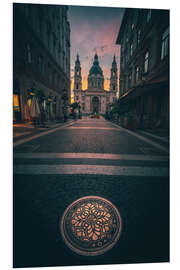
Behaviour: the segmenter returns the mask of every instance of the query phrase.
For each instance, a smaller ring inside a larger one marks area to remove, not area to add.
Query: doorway
[[[92,98],[92,108],[94,115],[95,113],[98,114],[100,110],[99,109],[100,105],[99,98],[95,96],[95,97]]]

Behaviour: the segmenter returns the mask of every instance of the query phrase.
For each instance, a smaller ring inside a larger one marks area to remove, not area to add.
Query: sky
[[[103,71],[104,77],[104,86],[105,90],[109,90],[109,82],[111,65],[115,54],[116,58],[118,67],[118,72],[119,74],[120,50],[119,45],[115,45],[116,41],[120,27],[124,10],[120,8],[104,7],[73,6],[69,6],[68,19],[70,23],[71,33],[71,89],[73,89],[74,66],[77,54],[78,53],[80,58],[82,73],[82,86],[83,90],[87,89],[87,79],[89,71],[93,63],[94,56],[97,51],[99,58],[99,63]]]

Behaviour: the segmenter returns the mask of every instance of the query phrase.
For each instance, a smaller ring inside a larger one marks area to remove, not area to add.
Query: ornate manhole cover
[[[67,207],[62,217],[61,222],[61,233],[65,243],[71,249],[77,253],[81,255],[92,256],[101,254],[107,251],[113,247],[119,238],[122,226],[121,222],[121,218],[119,213],[116,207],[109,201],[101,197],[93,196],[86,196],[88,197],[83,197],[75,201]]]

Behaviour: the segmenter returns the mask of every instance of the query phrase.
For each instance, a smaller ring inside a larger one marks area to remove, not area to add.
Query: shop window
[[[13,94],[13,107],[14,111],[15,111],[19,112],[20,110],[19,97],[19,95],[17,94]]]
[[[170,27],[166,28],[162,36],[162,40],[161,55],[161,60],[162,60],[168,55],[169,51],[169,28]]]

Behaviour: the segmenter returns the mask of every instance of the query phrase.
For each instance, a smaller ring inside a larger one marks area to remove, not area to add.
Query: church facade
[[[111,70],[110,84],[109,91],[104,90],[104,77],[103,72],[99,64],[98,55],[95,53],[93,65],[89,71],[88,80],[88,87],[86,90],[82,90],[81,64],[79,58],[78,54],[75,64],[74,73],[74,101],[79,103],[81,107],[82,114],[105,114],[111,104],[116,100],[118,88],[117,83],[117,65],[115,55],[113,59]]]

